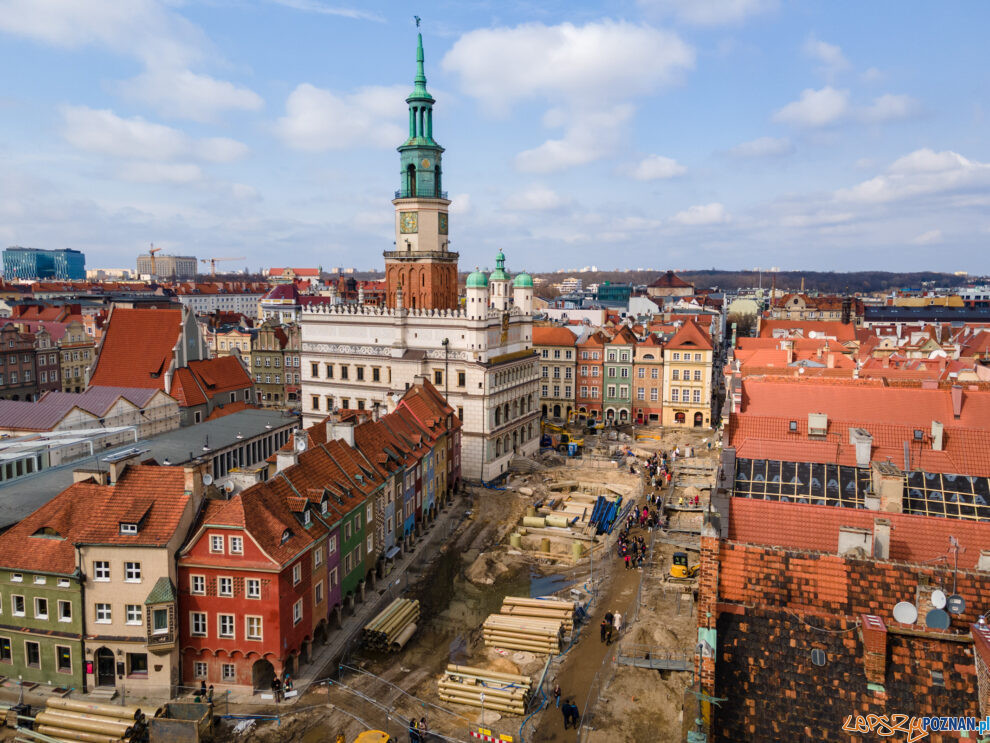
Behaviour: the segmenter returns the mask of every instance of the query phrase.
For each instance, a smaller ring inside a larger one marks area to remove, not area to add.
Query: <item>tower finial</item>
[[[426,87],[427,80],[425,74],[425,58],[423,44],[422,34],[418,32],[418,41],[416,57],[417,66],[416,75],[414,79],[414,88],[413,97],[430,97]]]

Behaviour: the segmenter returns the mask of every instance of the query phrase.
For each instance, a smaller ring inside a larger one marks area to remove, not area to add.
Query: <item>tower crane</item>
[[[211,276],[216,276],[216,262],[229,261],[245,260],[245,257],[212,257],[214,258],[201,259],[201,263],[209,263],[211,267]]]
[[[157,278],[156,267],[156,263],[155,254],[163,249],[159,248],[155,248],[152,242],[149,250],[150,262],[150,268],[151,280],[153,281]]]

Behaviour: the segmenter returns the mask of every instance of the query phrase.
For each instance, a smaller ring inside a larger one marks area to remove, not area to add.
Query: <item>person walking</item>
[[[553,695],[555,702],[555,707],[560,708],[561,689],[559,683],[555,683],[553,690]]]
[[[421,743],[421,739],[417,727],[418,727],[415,719],[411,719],[409,723],[408,729],[409,739],[409,743]]]
[[[564,723],[564,729],[567,730],[570,725],[571,715],[570,711],[572,703],[570,699],[567,699],[561,709]]]
[[[601,643],[605,642],[608,629],[610,625],[604,618],[601,623],[600,630]]]
[[[271,683],[271,687],[273,694],[275,702],[277,703],[281,701],[282,683],[278,676],[275,676]]]
[[[576,729],[580,726],[580,714],[577,706],[572,702],[570,706],[570,714],[574,729]]]
[[[606,632],[606,645],[611,645],[612,641],[613,631],[613,626],[608,624]]]
[[[616,612],[614,616],[613,624],[615,629],[616,637],[620,636],[622,625],[622,616],[620,613]]]

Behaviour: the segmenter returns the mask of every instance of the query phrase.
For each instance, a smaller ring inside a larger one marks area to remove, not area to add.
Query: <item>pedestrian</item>
[[[555,683],[553,690],[553,695],[555,702],[555,706],[560,709],[560,705],[561,689],[559,683]]]
[[[572,703],[570,699],[565,701],[564,705],[561,709],[562,714],[564,722],[564,728],[565,730],[569,728],[571,717],[570,708],[571,710]]]
[[[620,613],[616,612],[614,616],[614,625],[617,638],[621,632],[622,624],[622,617]]]
[[[612,625],[614,620],[614,616],[612,612],[608,610],[604,616],[605,621],[611,626]]]
[[[610,625],[604,618],[601,623],[600,630],[601,643],[605,642],[608,629]]]
[[[208,689],[207,693],[206,698],[207,703],[211,705],[213,704],[214,694],[214,686],[211,684]]]
[[[277,703],[281,700],[282,684],[280,679],[276,675],[271,682],[271,686],[274,697],[275,702]]]
[[[419,733],[417,729],[417,724],[415,719],[411,719],[409,723],[408,731],[409,735],[409,743],[421,743],[421,739]]]
[[[608,625],[606,632],[606,645],[612,645],[613,630],[613,625]]]
[[[430,739],[429,730],[425,716],[420,718],[419,726],[420,738],[425,743]]]
[[[202,680],[198,692],[198,696],[201,698],[205,696],[207,691],[206,680]]]
[[[578,709],[576,705],[572,702],[570,706],[570,711],[573,724],[574,728],[577,729],[580,723],[580,714]]]
[[[624,558],[625,563],[625,567],[627,570],[630,569],[630,555],[627,553]]]

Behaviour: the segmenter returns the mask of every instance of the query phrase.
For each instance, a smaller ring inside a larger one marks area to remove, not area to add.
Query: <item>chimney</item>
[[[202,498],[204,490],[203,477],[206,463],[200,460],[198,460],[192,464],[183,466],[184,482],[184,491],[192,495],[195,499]]]
[[[860,632],[864,648],[864,668],[867,682],[883,686],[886,678],[887,642],[887,629],[884,622],[879,616],[864,614],[860,616],[861,622]]]
[[[941,422],[933,420],[931,426],[932,448],[935,451],[943,451],[943,446],[944,427]]]
[[[990,627],[981,620],[979,623],[970,625],[974,644],[974,658],[978,683],[978,699],[981,718],[990,715],[990,683],[986,683],[990,675]]]
[[[339,422],[328,422],[327,427],[327,436],[328,440],[334,440],[341,439],[351,447],[355,447],[354,430],[355,427],[353,421]]]
[[[136,463],[139,458],[144,452],[138,449],[130,449],[112,456],[105,460],[109,462],[108,484],[113,485],[117,483],[122,476],[127,467]]]
[[[827,358],[827,362],[826,364],[827,368],[831,369],[835,368],[835,354],[829,351]]]
[[[951,397],[953,409],[953,415],[956,420],[960,419],[961,413],[963,395],[962,394],[962,387],[958,385],[953,385],[951,389]]]
[[[873,439],[872,435],[866,429],[851,427],[849,430],[849,443],[855,447],[856,459],[856,467],[865,468],[870,466]]]
[[[849,526],[840,526],[838,538],[838,556],[861,557],[869,557],[872,552],[872,532],[868,529]]]
[[[890,462],[873,462],[871,472],[872,490],[880,496],[880,510],[889,513],[903,513],[904,479],[903,472]]]
[[[293,445],[296,452],[304,452],[308,447],[308,434],[302,429],[298,428],[293,431]]]
[[[990,550],[981,550],[980,553],[977,564],[976,569],[980,571],[990,571]]]
[[[877,559],[889,559],[891,521],[887,518],[875,518],[874,523],[872,556]]]

